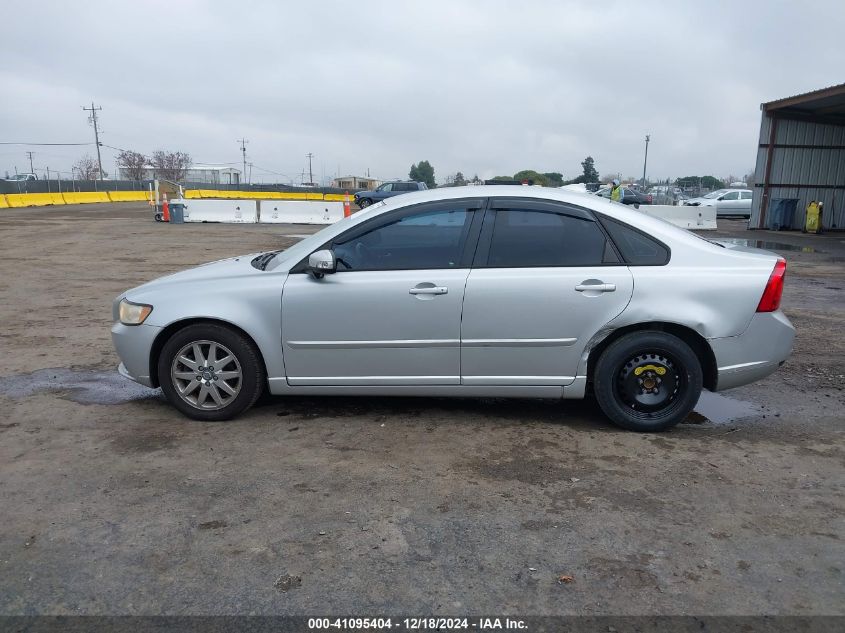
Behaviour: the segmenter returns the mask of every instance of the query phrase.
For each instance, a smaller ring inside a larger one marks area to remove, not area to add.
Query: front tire
[[[600,407],[613,423],[625,429],[643,432],[663,431],[681,422],[697,404],[703,385],[703,373],[697,356],[684,341],[668,333],[655,331],[641,331],[624,335],[609,346],[599,358],[594,371],[594,391]]]
[[[170,403],[187,417],[203,421],[222,421],[232,419],[253,405],[261,394],[266,379],[262,361],[259,353],[252,342],[239,333],[225,326],[209,323],[191,325],[179,330],[165,343],[158,361],[158,377],[162,390]]]
[[[358,203],[360,208],[363,209],[371,205],[372,201],[368,199],[364,198],[366,199],[363,199]]]

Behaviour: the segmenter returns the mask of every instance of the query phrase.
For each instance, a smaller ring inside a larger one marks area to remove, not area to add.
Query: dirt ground
[[[128,204],[1,211],[0,222],[0,613],[5,614],[467,614],[845,614],[845,532],[844,525],[845,234],[814,236],[744,230],[741,222],[722,222],[720,237],[768,241],[790,261],[783,306],[799,331],[794,356],[766,381],[711,398],[684,424],[662,435],[620,431],[605,422],[594,403],[383,398],[271,398],[235,422],[210,424],[185,420],[156,393],[137,388],[116,376],[117,358],[110,343],[110,302],[120,291],[155,277],[212,259],[284,246],[312,228],[298,226],[190,225],[154,224],[147,206]]]

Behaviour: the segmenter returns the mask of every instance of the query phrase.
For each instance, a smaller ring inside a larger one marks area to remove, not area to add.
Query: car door
[[[741,191],[740,194],[739,208],[739,212],[746,216],[750,217],[753,192],[751,191]]]
[[[586,210],[566,205],[519,199],[492,199],[486,215],[475,261],[466,284],[461,333],[461,363],[462,385],[566,385],[574,380],[581,355],[589,339],[606,323],[621,313],[630,300],[633,288],[632,275],[593,216]]]
[[[284,286],[282,300],[282,340],[285,369],[289,385],[447,385],[460,383],[460,325],[464,289],[480,228],[479,199],[420,204],[378,216],[334,238],[325,248],[332,248],[337,261],[337,272],[316,278],[301,265],[293,269]]]
[[[731,191],[720,197],[717,201],[717,215],[736,215],[742,213],[740,209],[739,195],[739,191]]]
[[[380,186],[373,192],[373,198],[377,201],[382,200],[392,195],[392,189],[394,185],[392,183],[388,183]]]

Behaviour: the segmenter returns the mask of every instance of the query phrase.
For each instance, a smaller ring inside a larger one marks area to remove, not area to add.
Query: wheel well
[[[265,371],[265,376],[267,375],[266,364],[260,349],[251,336],[242,329],[229,322],[217,319],[207,318],[190,318],[172,323],[163,329],[155,339],[151,348],[149,365],[150,369],[150,379],[154,387],[159,387],[157,367],[162,349],[169,339],[178,331],[190,325],[203,324],[212,324],[222,326],[234,331],[241,335],[253,345],[256,351]]]
[[[678,324],[662,322],[652,322],[629,325],[616,330],[589,351],[587,374],[589,382],[592,383],[595,366],[599,358],[606,348],[616,340],[629,333],[636,331],[660,331],[674,335],[688,344],[698,358],[702,368],[704,387],[710,390],[715,390],[717,381],[717,365],[712,349],[706,339],[693,329]]]

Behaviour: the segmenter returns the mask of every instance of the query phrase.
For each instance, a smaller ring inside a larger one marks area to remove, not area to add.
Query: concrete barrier
[[[61,193],[29,193],[25,194],[6,194],[7,206],[15,208],[37,206],[63,205],[64,201]]]
[[[656,205],[641,205],[638,210],[646,214],[663,219],[675,225],[686,229],[717,230],[716,207],[684,206]]]
[[[0,194],[0,208],[8,208],[9,206],[5,194]]]
[[[256,223],[258,219],[258,205],[256,200],[224,200],[190,199],[172,199],[171,204],[184,204],[184,222]]]
[[[111,202],[126,202],[145,201],[149,202],[150,198],[150,192],[141,190],[137,191],[111,191],[107,192],[108,197]]]
[[[310,224],[332,224],[343,218],[343,203],[327,201],[299,201],[266,199],[259,201],[260,208],[259,223],[287,223]]]
[[[106,202],[110,202],[107,192],[67,192],[62,194],[65,204],[82,204]]]

